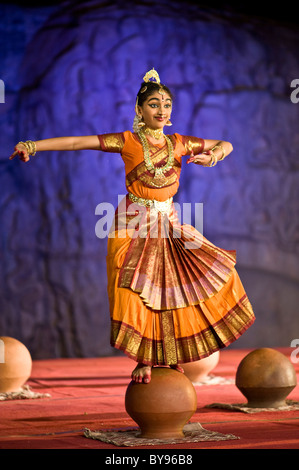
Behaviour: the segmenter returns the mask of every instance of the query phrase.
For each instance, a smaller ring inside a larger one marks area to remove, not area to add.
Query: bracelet
[[[212,153],[216,148],[220,148],[222,152],[222,156],[218,159],[218,161],[222,161],[225,157],[225,151],[222,145],[218,144],[220,145],[215,145],[212,150]]]
[[[34,156],[36,153],[36,143],[33,141],[29,140],[25,142],[20,141],[18,144],[23,144],[25,146],[28,153],[30,155]]]
[[[212,156],[211,161],[208,166],[211,167],[215,166],[216,165],[218,161],[216,156],[213,151],[215,149],[212,149],[211,152]]]

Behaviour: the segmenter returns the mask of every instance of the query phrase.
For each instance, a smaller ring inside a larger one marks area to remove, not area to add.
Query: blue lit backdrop
[[[290,82],[299,76],[298,52],[299,34],[293,29],[274,23],[265,23],[216,10],[211,12],[191,4],[164,0],[153,7],[145,2],[69,2],[59,5],[25,9],[16,6],[2,5],[0,78],[5,82],[5,103],[0,105],[1,143],[1,307],[0,334],[18,338],[28,346],[34,358],[108,355],[116,353],[109,347],[109,313],[106,289],[106,239],[97,239],[95,207],[105,200],[116,206],[118,194],[125,194],[124,167],[120,156],[89,151],[40,153],[27,165],[7,159],[18,141],[68,135],[86,135],[132,129],[136,93],[145,72],[154,66],[161,78],[174,92],[175,100],[171,131],[200,137],[232,141],[234,153],[214,168],[203,168],[193,165],[184,166],[177,202],[204,202],[204,235],[214,243],[224,248],[237,250],[238,269],[257,316],[255,324],[233,347],[288,346],[299,331],[298,318],[299,289],[298,236],[298,155],[299,139],[298,126],[299,106],[290,101]]]

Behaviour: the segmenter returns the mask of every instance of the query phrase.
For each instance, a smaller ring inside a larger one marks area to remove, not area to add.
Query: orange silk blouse
[[[181,157],[192,153],[195,155],[201,153],[204,148],[204,140],[193,136],[184,136],[176,133],[168,136],[171,140],[173,145],[175,162],[171,171],[166,176],[166,184],[162,187],[157,188],[150,185],[153,177],[147,170],[144,163],[144,157],[142,145],[137,134],[127,131],[120,133],[114,133],[98,135],[100,146],[100,150],[112,153],[120,153],[125,164],[126,184],[127,190],[136,196],[147,199],[155,199],[159,201],[163,201],[175,195],[179,186],[179,180],[181,169]],[[154,145],[149,142],[150,156],[155,165],[162,166],[165,162],[168,156],[168,148],[166,143]]]

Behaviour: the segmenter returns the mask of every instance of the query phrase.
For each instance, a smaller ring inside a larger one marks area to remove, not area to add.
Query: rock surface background
[[[99,239],[94,232],[99,216],[95,212],[98,204],[106,202],[116,207],[119,195],[125,194],[124,167],[120,156],[98,152],[43,152],[26,164],[8,159],[18,141],[68,135],[88,135],[132,129],[136,93],[145,72],[154,67],[176,96],[171,132],[232,141],[235,150],[225,161],[210,169],[191,165],[184,165],[177,201],[181,203],[203,203],[204,235],[219,247],[237,250],[237,268],[256,314],[256,323],[233,347],[264,347],[289,346],[293,339],[299,337],[298,311],[299,299],[299,159],[299,105],[291,102],[291,81],[299,76],[299,33],[291,26],[221,11],[204,9],[192,4],[163,0],[155,6],[146,2],[105,2],[93,0],[23,8],[16,5],[1,4],[0,45],[1,54],[0,77],[5,83],[5,103],[0,104],[1,149],[0,158],[1,255],[0,280],[0,334],[23,340],[34,358],[103,356],[117,353],[109,346],[109,309],[106,291],[106,238]]]

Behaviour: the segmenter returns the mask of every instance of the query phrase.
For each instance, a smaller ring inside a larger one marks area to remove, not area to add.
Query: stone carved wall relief
[[[288,77],[297,70],[298,36],[290,36],[277,26],[277,39],[270,29],[232,23],[217,16],[206,21],[204,14],[166,8],[164,4],[155,11],[139,4],[134,10],[108,8],[100,2],[93,1],[83,8],[76,4],[57,11],[37,33],[27,47],[23,62],[18,104],[15,109],[15,141],[65,135],[85,135],[131,129],[137,91],[144,73],[153,66],[158,70],[162,80],[174,90],[173,131],[202,137],[229,140],[235,145],[233,154],[212,170],[188,165],[183,168],[180,191],[177,198],[181,202],[204,202],[204,234],[216,244],[229,249],[237,249],[239,269],[258,316],[257,326],[244,339],[244,347],[286,345],[292,332],[283,321],[284,305],[288,305],[289,324],[296,320],[299,276],[298,266],[298,107],[292,105],[287,94]],[[95,207],[104,200],[116,206],[118,194],[125,194],[123,163],[119,155],[82,152],[46,153],[37,156],[28,167],[11,167],[7,170],[6,191],[1,203],[4,210],[7,250],[2,276],[6,287],[3,303],[2,329],[13,336],[20,330],[29,343],[34,357],[77,356],[112,354],[109,344],[109,310],[106,292],[106,241],[95,237]],[[275,316],[278,326],[266,327]]]

